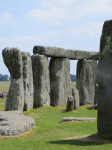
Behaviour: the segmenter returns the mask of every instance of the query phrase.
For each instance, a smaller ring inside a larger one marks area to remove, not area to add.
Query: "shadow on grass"
[[[63,108],[62,113],[64,113],[68,112],[68,110],[67,112],[65,108],[64,110]]]
[[[110,136],[101,135],[98,133],[94,134],[93,134],[89,136],[85,137],[78,138],[76,137],[69,137],[61,140],[55,141],[51,141],[48,143],[55,144],[62,144],[60,145],[65,144],[73,145],[84,146],[99,145],[101,145],[106,143],[110,144],[111,143],[112,145],[112,138],[110,138]]]
[[[105,143],[91,141],[85,141],[71,140],[60,140],[58,141],[51,141],[47,143],[54,144],[60,144],[60,145],[64,144],[69,145],[67,144],[72,145],[85,146],[97,145],[101,145]]]

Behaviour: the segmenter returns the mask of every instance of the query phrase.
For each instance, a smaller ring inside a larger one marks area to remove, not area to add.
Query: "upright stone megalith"
[[[33,80],[32,67],[32,63],[30,53],[26,52],[22,52],[23,69],[23,77],[24,91],[24,106],[23,110],[26,111],[32,108],[33,108]]]
[[[23,76],[22,78],[23,71],[22,56],[20,50],[17,48],[5,48],[2,52],[4,62],[10,73],[11,77],[11,82],[9,90],[8,95],[6,102],[5,109],[6,111],[13,110],[19,110],[23,111],[24,103],[24,93],[23,80]]]
[[[95,60],[79,60],[77,64],[77,73],[76,78],[77,76],[76,82],[77,80],[76,85],[77,90],[78,88],[79,93],[80,105],[90,104],[94,104],[95,93],[95,89],[97,81],[97,61]]]
[[[67,103],[67,100],[70,95],[72,95],[71,83],[70,72],[70,60],[67,58],[51,58],[49,66],[50,72],[50,87],[51,91],[50,95],[51,101],[51,106],[64,105],[68,104]]]
[[[112,20],[111,20],[104,22],[102,34],[100,41],[100,51],[99,55],[98,72],[98,105],[97,103],[98,111],[97,120],[98,132],[101,133],[108,134],[112,134]]]
[[[47,56],[41,55],[40,55],[36,54],[38,55],[33,55],[32,57],[32,61],[33,77],[34,93],[34,107],[38,107],[45,106],[43,107],[47,106],[50,106],[50,80],[49,75],[48,60]]]

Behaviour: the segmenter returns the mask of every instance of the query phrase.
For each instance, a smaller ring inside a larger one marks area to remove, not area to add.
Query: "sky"
[[[92,52],[99,52],[100,39],[103,25],[106,20],[112,20],[112,0],[18,0],[20,1],[12,0],[0,0],[0,69],[0,74],[6,74],[10,75],[6,67],[3,62],[2,54],[2,50],[6,47],[18,47],[21,51],[28,52],[33,56],[33,47],[36,45],[45,46],[62,47],[60,48],[79,50],[84,50]],[[76,69],[77,61],[70,61],[70,68],[71,66],[70,73],[72,74],[76,74]]]

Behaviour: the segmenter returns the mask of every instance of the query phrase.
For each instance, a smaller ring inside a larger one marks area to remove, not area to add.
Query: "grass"
[[[76,82],[71,82],[73,88],[76,88]]]
[[[4,92],[2,91],[7,92],[8,92],[10,84],[10,81],[0,81],[0,92]]]
[[[92,118],[96,118],[97,116],[97,111],[95,110],[87,110],[87,106],[82,106],[77,110],[75,110],[70,112],[66,112],[66,106],[58,106],[56,107],[41,107],[36,109],[32,109],[28,111],[24,112],[24,115],[31,117],[35,119],[35,126],[36,126],[32,131],[21,136],[9,139],[8,138],[4,139],[0,139],[0,149],[3,150],[54,150],[91,150],[103,150],[112,149],[112,145],[110,144],[105,144],[102,142],[94,142],[88,141],[90,142],[85,141],[67,140],[62,140],[62,139],[70,137],[78,137],[89,136],[89,135],[97,133],[97,123],[96,121],[90,122],[65,122],[67,123],[58,124],[59,121],[64,117],[78,117],[87,118],[85,117]],[[0,102],[0,111],[4,110],[5,103],[5,99],[1,99]]]

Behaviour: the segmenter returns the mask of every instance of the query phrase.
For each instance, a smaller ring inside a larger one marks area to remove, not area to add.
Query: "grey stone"
[[[10,111],[6,112],[0,112],[0,117],[2,114],[3,118],[7,118],[7,120],[0,120],[0,136],[10,136],[21,135],[21,134],[30,130],[35,126],[35,120],[32,118],[25,116],[19,111]]]
[[[23,78],[22,77],[18,79],[11,78],[11,83],[9,89],[8,96],[6,102],[5,109],[6,111],[15,110],[19,110],[23,111],[24,103],[24,91],[23,82]]]
[[[90,104],[94,104],[95,90],[95,86],[97,82],[97,61],[95,60],[79,60],[77,64],[77,73],[76,78],[77,76],[76,88],[78,89],[79,93],[80,105]]]
[[[97,124],[98,128],[98,132],[105,134],[112,134],[112,99],[112,20],[111,20],[104,22],[103,29],[100,44],[99,62],[98,65],[98,105],[97,103],[98,109]]]
[[[34,56],[36,54],[45,55],[49,57],[59,57],[68,58],[72,60],[88,59],[90,59],[90,58],[98,60],[99,55],[98,52],[93,52],[83,51],[77,50],[65,49],[56,47],[52,47],[38,46],[34,46],[33,51]]]
[[[75,121],[96,121],[98,119],[94,118],[78,118],[70,117],[66,117],[62,119],[58,124],[61,124],[62,122]]]
[[[32,67],[32,63],[30,54],[26,52],[22,52],[23,69],[23,77],[24,91],[24,106],[23,110],[26,111],[32,108],[33,108],[33,80]]]
[[[52,58],[51,57],[49,66],[50,72],[50,87],[51,91],[50,95],[51,101],[51,106],[64,105],[68,104],[67,103],[67,100],[69,95],[72,95],[71,83],[70,74],[70,60],[66,58]]]
[[[98,85],[96,85],[95,88],[95,93],[94,104],[97,104],[98,100]]]
[[[3,49],[2,54],[4,62],[10,73],[12,78],[20,78],[22,75],[22,67],[23,69],[22,62],[22,58],[21,53],[19,49],[20,48],[11,48],[5,47],[7,48]]]
[[[72,88],[72,95],[74,99],[74,108],[76,111],[79,107],[79,93],[77,89],[76,88]]]
[[[11,84],[9,89],[8,96],[6,102],[5,110],[7,111],[12,110],[19,110],[23,111],[24,101],[24,96],[23,79],[23,69],[22,56],[20,50],[17,48],[5,48],[2,52],[4,62],[9,71],[11,75]]]
[[[33,55],[32,58],[32,62],[33,76],[34,92],[34,107],[38,107],[45,106],[43,107],[47,106],[50,106],[50,79],[49,75],[48,60],[47,56],[41,55]]]
[[[93,110],[97,109],[97,105],[97,104],[90,107],[89,107],[86,109]]]
[[[67,102],[67,107],[66,111],[73,111],[74,109],[74,101],[73,96],[69,96]]]

